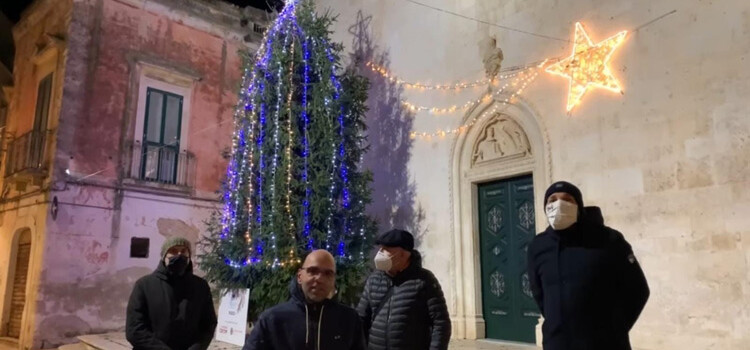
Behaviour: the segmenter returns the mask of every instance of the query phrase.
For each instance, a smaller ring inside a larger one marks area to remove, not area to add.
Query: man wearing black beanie
[[[545,210],[550,226],[534,238],[528,249],[528,272],[534,298],[544,318],[542,329],[544,350],[630,350],[629,332],[640,314],[649,296],[649,289],[644,275],[629,245],[621,233],[604,225],[598,208],[584,208],[581,191],[571,183],[560,181],[551,185],[544,194]]]

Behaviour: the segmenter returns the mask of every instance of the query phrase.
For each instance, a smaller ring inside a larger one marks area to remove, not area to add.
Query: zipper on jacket
[[[390,342],[389,338],[390,330],[389,332],[390,326],[390,320],[391,310],[392,306],[393,296],[396,292],[394,291],[388,301],[389,305],[388,306],[388,310],[386,324],[386,331],[385,338],[386,350],[390,348],[389,344]],[[394,288],[396,287],[392,285],[388,288]]]
[[[319,318],[318,326],[317,345],[317,350],[321,350],[320,346],[320,342],[322,325],[322,319],[323,315],[324,305],[322,305],[321,308]]]

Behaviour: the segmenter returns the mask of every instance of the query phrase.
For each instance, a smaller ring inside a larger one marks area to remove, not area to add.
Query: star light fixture
[[[574,107],[580,103],[583,96],[588,90],[598,87],[612,91],[622,93],[619,83],[612,73],[608,63],[613,53],[626,37],[628,31],[622,31],[596,44],[593,43],[580,23],[578,21],[575,25],[575,40],[572,54],[568,57],[547,67],[546,72],[564,77],[569,80],[569,89],[567,101],[567,111],[571,111]]]

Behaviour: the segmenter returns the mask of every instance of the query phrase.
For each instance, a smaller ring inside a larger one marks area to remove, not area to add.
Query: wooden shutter
[[[31,242],[20,242],[18,246],[16,265],[13,282],[12,297],[10,312],[10,316],[8,332],[8,336],[12,338],[18,338],[21,332],[22,320],[26,297],[26,287],[28,274],[28,270],[31,251]],[[22,233],[22,237],[27,235]]]

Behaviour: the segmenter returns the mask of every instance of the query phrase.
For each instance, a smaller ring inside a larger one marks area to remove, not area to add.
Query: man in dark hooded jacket
[[[569,182],[556,182],[545,192],[545,209],[550,225],[545,231],[534,238],[528,250],[528,269],[533,295],[545,320],[542,327],[544,350],[631,350],[628,333],[638,318],[649,296],[649,289],[644,275],[629,245],[621,233],[604,225],[598,208],[584,208],[581,191]]]
[[[246,340],[243,350],[365,350],[365,345],[362,326],[355,310],[330,299],[334,294],[336,270],[335,260],[331,254],[324,250],[316,250],[309,254],[290,285],[291,300],[266,310],[259,318]]]
[[[161,259],[155,272],[140,279],[135,284],[128,303],[126,319],[126,338],[132,345],[134,350],[206,350],[212,340],[217,321],[209,286],[206,281],[192,274],[191,245],[189,241],[181,237],[171,237],[166,240],[161,249]]]

